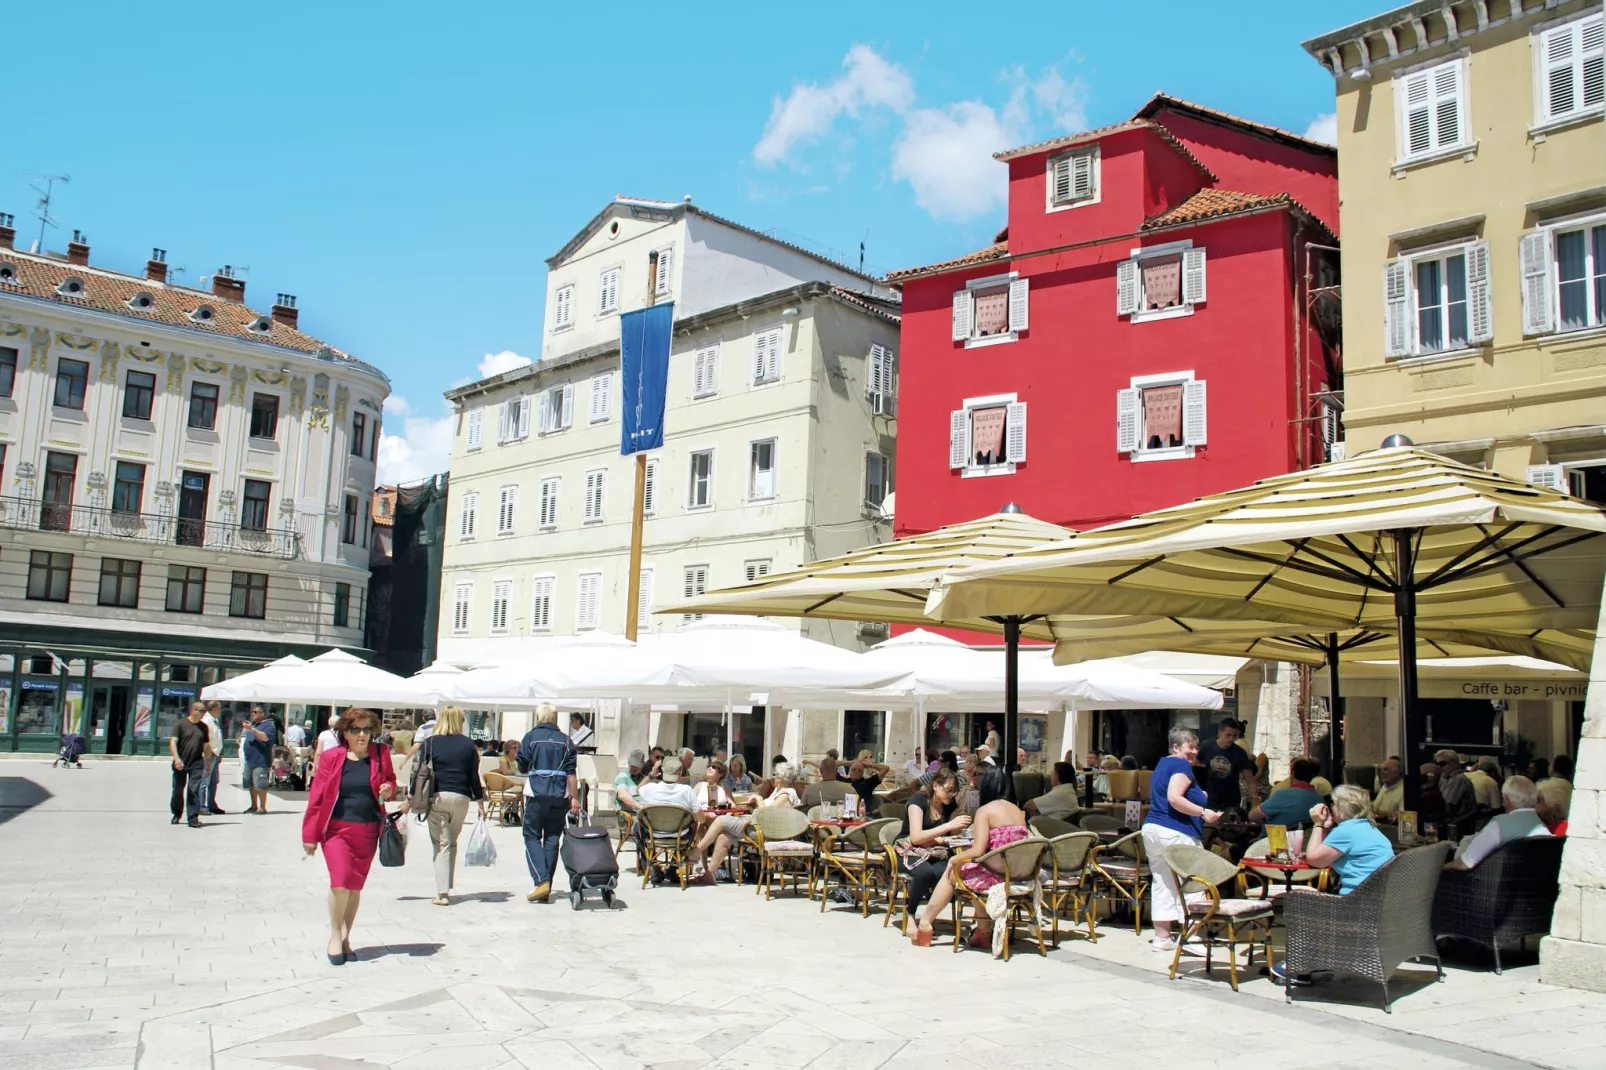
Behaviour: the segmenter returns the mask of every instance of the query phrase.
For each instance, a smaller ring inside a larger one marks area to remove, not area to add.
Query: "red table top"
[[[1302,870],[1317,870],[1324,868],[1312,864],[1304,858],[1286,862],[1276,861],[1268,858],[1254,857],[1244,857],[1240,863],[1241,867],[1261,869],[1269,869],[1292,872]]]
[[[810,824],[815,826],[838,827],[853,827],[867,823],[867,819],[816,819],[810,821]]]

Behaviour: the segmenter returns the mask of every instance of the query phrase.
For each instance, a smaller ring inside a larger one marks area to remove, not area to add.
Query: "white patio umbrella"
[[[433,691],[410,680],[377,668],[342,650],[331,650],[308,661],[288,665],[285,658],[264,668],[205,688],[201,697],[206,700],[344,705],[384,708],[433,708],[438,700]]]
[[[507,708],[528,709],[542,702],[562,704],[557,690],[561,673],[568,668],[590,677],[605,677],[609,666],[618,663],[621,658],[634,656],[636,644],[620,636],[602,632],[593,632],[555,641],[539,655],[519,663],[473,669],[454,678],[450,684],[453,701],[476,708]]]

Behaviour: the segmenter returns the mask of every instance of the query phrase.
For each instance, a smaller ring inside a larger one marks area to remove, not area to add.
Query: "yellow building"
[[[1606,502],[1606,131],[1603,127],[1603,18],[1601,0],[1421,0],[1306,42],[1304,48],[1335,75],[1344,266],[1345,447],[1351,453],[1371,449],[1393,432],[1458,459]]]

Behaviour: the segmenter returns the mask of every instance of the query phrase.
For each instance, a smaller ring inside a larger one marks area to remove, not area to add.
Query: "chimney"
[[[279,293],[271,309],[271,318],[274,322],[295,330],[298,325],[298,312],[295,295]]]
[[[151,255],[147,262],[145,270],[145,277],[150,280],[162,283],[167,282],[168,266],[166,261],[167,250],[153,247]]]
[[[229,265],[225,265],[214,274],[212,282],[212,293],[219,298],[244,303],[245,283],[234,276],[234,269]]]
[[[9,213],[0,213],[0,248],[10,249],[14,247],[15,232],[14,225],[14,216]]]
[[[67,257],[70,263],[80,266],[87,266],[89,262],[90,247],[87,242],[86,237],[79,230],[74,230],[72,239],[67,246]]]

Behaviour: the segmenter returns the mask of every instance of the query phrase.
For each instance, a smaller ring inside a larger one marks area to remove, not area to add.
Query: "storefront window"
[[[9,733],[11,722],[11,710],[13,690],[13,680],[12,676],[15,666],[14,656],[8,654],[0,656],[0,734]]]
[[[24,678],[21,683],[16,719],[18,734],[56,734],[58,730],[62,689],[60,680]]]
[[[881,711],[848,710],[844,712],[844,728],[842,754],[844,760],[850,762],[857,758],[861,751],[869,750],[877,761],[882,760],[885,725],[885,714]]]
[[[156,690],[156,739],[165,740],[172,736],[177,721],[187,716],[189,705],[198,695],[200,685],[193,683],[183,683],[163,682]]]
[[[699,756],[712,754],[714,750],[725,745],[724,714],[706,714],[688,713],[685,718],[685,726],[684,745],[690,747]]]

